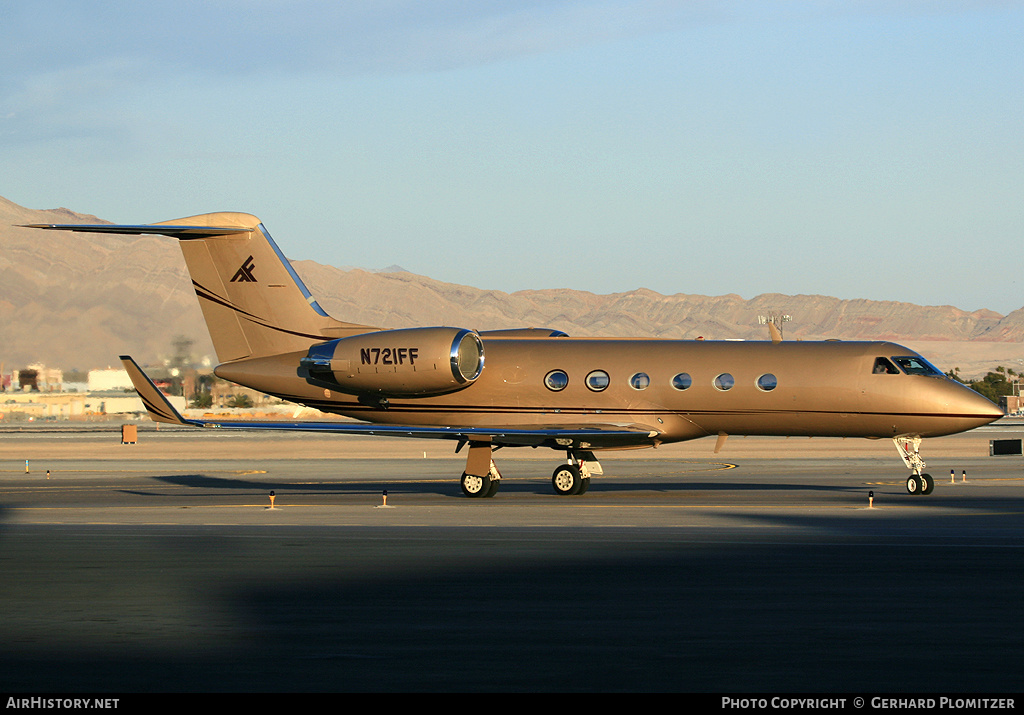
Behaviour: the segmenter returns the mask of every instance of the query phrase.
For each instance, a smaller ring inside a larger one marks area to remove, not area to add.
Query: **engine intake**
[[[355,395],[375,395],[385,397],[417,397],[444,394],[469,387],[479,376],[484,366],[483,346],[478,334],[473,330],[445,327],[430,327],[372,332],[313,345],[300,361],[299,374],[311,383]]]

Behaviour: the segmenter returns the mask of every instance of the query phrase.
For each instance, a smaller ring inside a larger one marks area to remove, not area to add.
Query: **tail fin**
[[[88,232],[167,235],[178,238],[219,360],[224,362],[306,350],[312,343],[377,330],[372,327],[342,322],[331,318],[318,304],[257,217],[243,213],[213,213],[146,225],[38,225],[33,227]]]

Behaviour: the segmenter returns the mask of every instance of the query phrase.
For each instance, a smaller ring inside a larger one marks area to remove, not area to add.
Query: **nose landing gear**
[[[931,494],[934,489],[934,479],[928,474],[922,472],[926,465],[920,454],[920,446],[922,439],[919,435],[893,437],[893,441],[906,466],[912,470],[912,474],[907,478],[906,487],[909,494]]]
[[[906,486],[909,494],[930,494],[934,488],[934,481],[930,474],[924,473],[919,475],[913,474],[908,478]]]

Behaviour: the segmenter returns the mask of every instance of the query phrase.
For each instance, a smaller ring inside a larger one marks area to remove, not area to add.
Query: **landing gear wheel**
[[[582,495],[586,493],[589,488],[590,484],[590,477],[583,477],[581,480],[581,485],[579,490],[578,495]]]
[[[489,492],[492,486],[490,477],[480,477],[468,474],[464,471],[461,478],[461,487],[464,494],[468,497],[474,498],[490,496]]]
[[[574,465],[569,464],[567,465],[561,465],[554,470],[552,478],[552,485],[557,495],[574,495],[579,493],[582,486],[582,480],[579,468]]]
[[[488,490],[485,496],[487,498],[491,498],[495,496],[499,489],[501,481],[500,479],[490,478],[490,485]]]
[[[917,475],[911,475],[907,480],[906,486],[909,494],[917,495],[921,493],[922,489],[922,479]]]
[[[925,495],[931,494],[933,492],[935,484],[934,479],[928,474],[921,474],[920,478],[922,485],[921,493]]]

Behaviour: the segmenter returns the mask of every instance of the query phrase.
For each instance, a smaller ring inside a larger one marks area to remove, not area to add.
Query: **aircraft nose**
[[[979,395],[982,401],[987,403],[985,414],[989,418],[989,422],[999,419],[1006,415],[1002,408],[983,397]]]
[[[976,426],[980,426],[994,421],[1004,416],[1003,410],[987,398],[965,386],[954,384],[953,387],[957,388],[955,396],[950,401],[949,407],[951,412],[971,421],[976,421]]]
[[[931,417],[928,421],[928,426],[919,431],[922,436],[934,437],[963,432],[986,425],[1004,416],[1000,408],[982,395],[961,384],[951,380],[940,380],[932,378],[929,389],[918,395],[922,406],[929,405]]]

